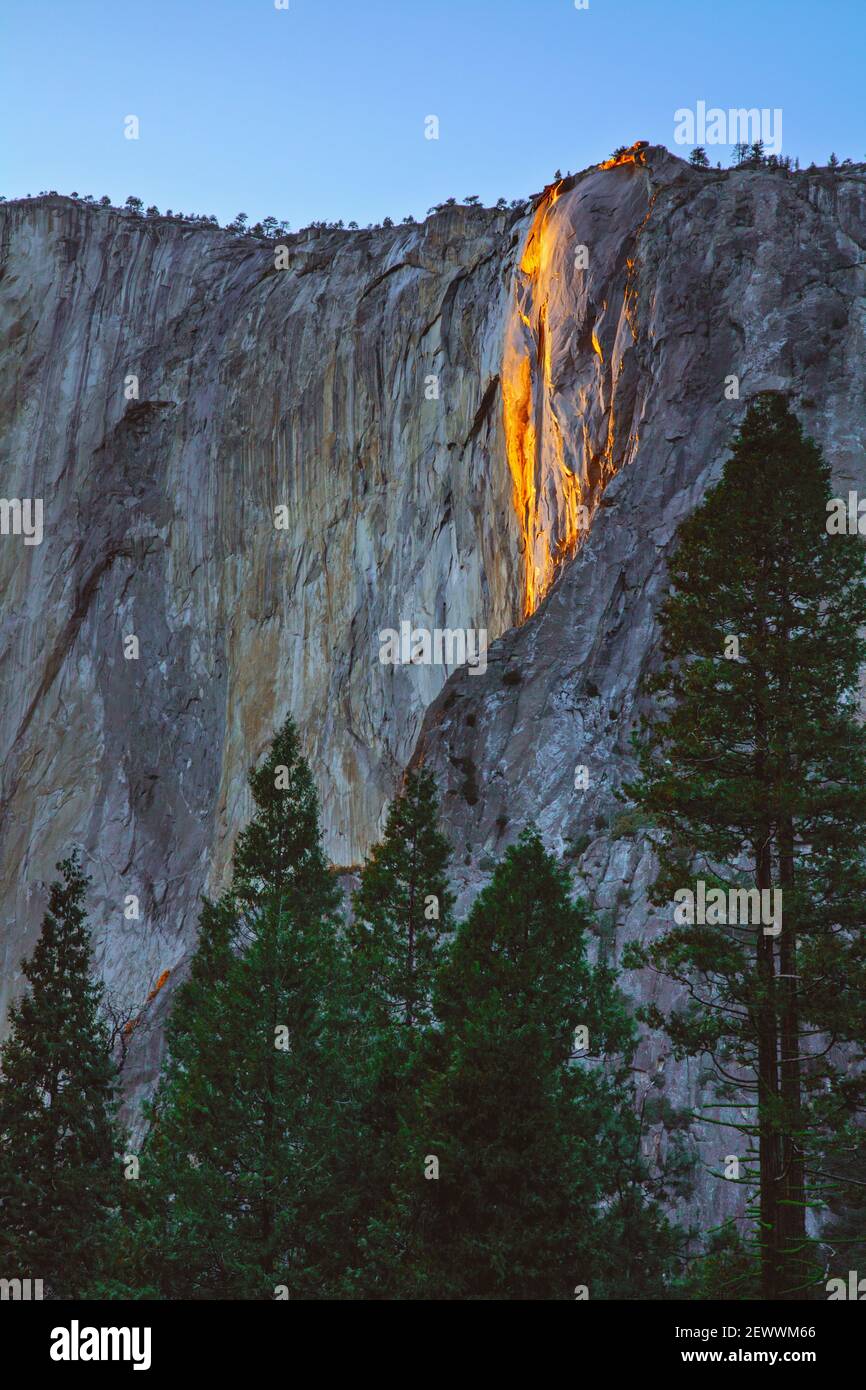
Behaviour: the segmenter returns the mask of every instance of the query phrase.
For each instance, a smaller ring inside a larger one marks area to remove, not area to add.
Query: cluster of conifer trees
[[[347,922],[337,884],[321,850],[316,793],[291,721],[278,732],[266,761],[249,775],[256,811],[235,845],[231,887],[217,902],[204,902],[197,950],[169,1021],[166,1063],[133,1179],[113,1122],[111,1059],[90,965],[83,907],[86,881],[75,859],[62,864],[40,943],[26,968],[30,989],[15,1013],[0,1086],[5,1262],[67,1294],[155,1298],[565,1298],[584,1285],[593,1296],[660,1296],[677,1243],[643,1168],[629,1066],[635,1034],[611,969],[587,963],[588,911],[572,898],[568,876],[529,830],[507,853],[464,922],[455,925],[447,882],[449,848],[438,827],[434,779],[423,769],[410,772],[364,869]]]
[[[749,1243],[729,1226],[697,1245],[666,1216],[689,1179],[679,1162],[648,1170],[634,1085],[635,1027],[612,967],[591,961],[592,913],[532,827],[509,847],[464,919],[456,922],[433,777],[421,767],[408,772],[348,910],[321,846],[316,791],[291,720],[278,731],[266,760],[249,775],[256,813],[237,839],[228,891],[203,905],[197,949],[170,1016],[166,1060],[139,1154],[117,1130],[115,1064],[91,963],[85,908],[87,881],[75,856],[63,862],[2,1055],[0,1083],[0,1275],[44,1280],[52,1296],[164,1299],[525,1299],[810,1296],[828,1271],[806,1213],[836,1207],[842,1263],[864,1246],[848,1196],[862,1186],[866,972],[864,829],[866,822],[866,753],[854,695],[865,656],[866,583],[862,542],[826,533],[829,470],[781,398],[764,395],[751,405],[721,480],[681,531],[644,728],[635,740],[639,774],[628,792],[649,826],[659,868],[651,898],[662,908],[699,873],[711,886],[782,886],[785,918],[777,936],[756,925],[654,927],[625,960],[630,969],[660,972],[679,987],[675,1008],[640,1010],[647,1025],[665,1032],[677,1057],[696,1057],[716,1075],[703,1133],[724,1124],[720,1153],[743,1136],[733,1173],[710,1155],[706,1167],[748,1189]]]

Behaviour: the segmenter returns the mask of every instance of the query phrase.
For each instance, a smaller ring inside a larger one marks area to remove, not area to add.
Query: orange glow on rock
[[[535,433],[533,419],[532,369],[529,354],[518,356],[507,347],[503,364],[502,387],[506,451],[513,484],[513,503],[523,536],[525,567],[524,616],[531,615],[538,603],[538,583],[533,553],[535,506]]]
[[[165,969],[160,975],[154,987],[147,996],[147,1003],[151,1002],[161,990],[167,981],[171,973],[169,969]]]
[[[154,987],[148,994],[145,1007],[156,997],[167,981],[171,973],[170,969],[166,969],[160,975]],[[124,1036],[129,1037],[141,1021],[142,1013],[126,1023],[123,1030]]]
[[[598,169],[603,170],[627,164],[646,164],[646,150],[648,142],[644,141],[637,141],[630,147],[618,155],[599,164]]]
[[[514,313],[506,338],[501,376],[505,446],[513,487],[513,502],[521,533],[524,562],[523,616],[531,616],[551,586],[560,563],[575,553],[580,535],[581,486],[579,478],[566,462],[563,435],[554,405],[556,390],[553,378],[552,337],[547,319],[552,260],[560,234],[570,235],[567,223],[561,229],[548,218],[561,193],[561,182],[546,189],[537,206],[520,260],[516,279]]]

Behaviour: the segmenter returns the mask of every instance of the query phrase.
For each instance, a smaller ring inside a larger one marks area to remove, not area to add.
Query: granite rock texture
[[[581,296],[562,274],[560,301],[548,320],[556,325],[551,392],[573,465],[585,473],[594,451],[581,453],[579,426],[590,367],[597,372],[596,397],[607,410],[612,447],[596,436],[606,483],[586,538],[534,615],[495,644],[485,676],[454,675],[428,711],[415,754],[439,773],[453,842],[466,850],[457,867],[458,906],[466,906],[484,879],[483,869],[528,822],[536,822],[547,844],[569,864],[601,914],[600,950],[610,955],[661,930],[662,921],[645,896],[655,868],[644,832],[615,794],[633,768],[629,741],[642,707],[638,684],[655,660],[655,613],[666,591],[666,563],[676,528],[719,475],[730,437],[749,397],[760,390],[783,390],[832,465],[838,495],[866,487],[866,173],[863,166],[840,182],[821,174],[783,178],[756,170],[698,176],[650,153],[652,172],[626,166],[605,171],[560,197],[550,215],[570,220],[603,280],[595,290],[590,269]],[[685,1110],[708,1103],[709,1092],[700,1062],[676,1064],[664,1037],[648,1034],[638,1052],[639,1090]],[[699,1180],[688,1213],[704,1230],[738,1208],[739,1189],[708,1174],[739,1149],[733,1132],[707,1124],[694,1131]],[[642,185],[649,190],[647,219],[619,253],[629,265],[625,279],[604,236],[614,220],[615,185],[634,222]],[[648,973],[623,978],[635,1000],[672,1003],[671,985]],[[602,303],[595,363],[586,352],[585,312]],[[645,1137],[649,1153],[664,1154],[672,1136],[657,1122]],[[575,790],[575,770],[588,769],[589,790]],[[726,399],[726,381],[737,375],[739,399]],[[594,191],[603,178],[605,200]]]
[[[515,216],[456,209],[418,226],[375,232],[331,232],[288,238],[288,268],[275,270],[276,249],[264,241],[47,198],[2,208],[2,494],[44,500],[44,540],[31,547],[15,534],[0,538],[2,812],[0,858],[4,999],[15,985],[17,963],[34,942],[55,862],[70,843],[82,844],[93,879],[92,900],[101,968],[123,1000],[141,999],[165,968],[174,971],[194,942],[199,894],[219,887],[236,831],[250,812],[245,773],[288,710],[297,717],[321,792],[327,850],[337,865],[356,864],[371,842],[429,704],[449,674],[443,667],[380,665],[378,632],[401,623],[505,632],[519,617],[521,555],[497,408],[499,350],[508,300],[507,263]],[[128,893],[141,900],[138,921],[123,916]]]
[[[4,1004],[19,982],[17,963],[34,943],[55,861],[76,842],[89,863],[98,964],[117,1000],[134,1005],[170,969],[126,1070],[134,1093],[154,1079],[162,1014],[194,941],[199,893],[220,887],[237,830],[250,812],[244,774],[286,712],[296,715],[320,791],[327,853],[348,870],[374,841],[403,765],[422,757],[439,772],[461,906],[472,900],[493,857],[531,820],[593,895],[605,921],[598,949],[612,951],[658,926],[643,894],[653,866],[641,828],[622,820],[615,793],[626,774],[640,679],[653,657],[666,562],[676,527],[719,473],[732,430],[755,391],[783,389],[829,456],[841,493],[866,482],[866,172],[695,171],[656,146],[639,161],[567,178],[513,212],[448,208],[422,224],[370,231],[315,231],[287,238],[289,268],[276,270],[273,245],[200,226],[139,218],[53,196],[0,207],[0,495],[45,500],[42,545],[0,536],[0,963]],[[491,644],[486,672],[379,663],[379,632],[401,625],[487,630]],[[675,1106],[701,1099],[700,1069],[672,1064],[662,1039],[647,1036],[638,1059]],[[727,1210],[728,1194],[712,1179],[701,1184],[693,1214],[703,1220]],[[700,1151],[710,1165],[727,1149],[715,1130]],[[631,979],[636,997],[655,996],[656,981]],[[139,921],[124,918],[126,894],[140,897]],[[590,790],[573,790],[578,764],[589,767]],[[669,1137],[660,1125],[648,1140],[662,1151]]]

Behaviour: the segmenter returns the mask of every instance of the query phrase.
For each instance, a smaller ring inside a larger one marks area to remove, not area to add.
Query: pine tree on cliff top
[[[46,1295],[81,1297],[106,1260],[109,1222],[120,1196],[119,1142],[115,1125],[115,1072],[106,1028],[99,1014],[102,989],[92,978],[91,949],[84,902],[88,882],[74,854],[57,865],[62,880],[53,882],[39,940],[30,960],[21,963],[28,990],[10,1012],[10,1033],[0,1053],[0,1271],[3,1277],[42,1280]]]
[[[157,1297],[254,1299],[326,1297],[335,1286],[341,1261],[347,1198],[357,1175],[342,1172],[352,1153],[344,1132],[349,1121],[344,1070],[348,1057],[339,1019],[348,1016],[345,974],[338,942],[338,891],[321,848],[316,793],[292,722],[285,722],[263,764],[249,775],[256,813],[236,842],[231,890],[220,902],[203,906],[201,935],[188,982],[182,987],[167,1035],[169,1058],[152,1112],[153,1125],[142,1159],[135,1238],[127,1255],[126,1281]]]
[[[661,612],[663,667],[648,685],[660,702],[640,750],[641,779],[629,790],[657,825],[658,874],[651,898],[658,905],[681,903],[680,923],[630,958],[633,965],[648,965],[683,986],[686,1001],[663,1016],[654,1007],[643,1011],[650,1024],[666,1029],[678,1056],[701,1056],[717,1077],[721,1119],[743,1135],[740,1180],[757,1193],[755,1216],[764,1298],[802,1298],[816,1275],[806,1238],[806,1212],[842,1175],[831,1153],[848,1154],[861,1142],[855,1120],[864,1103],[864,1077],[849,1066],[863,1051],[866,968],[864,840],[866,836],[866,741],[857,716],[857,685],[866,647],[860,635],[866,619],[863,546],[858,537],[828,533],[829,469],[781,398],[766,394],[751,404],[722,477],[681,530],[671,569],[672,591]],[[781,890],[781,921],[732,923],[732,912],[708,908],[706,925],[690,921],[686,890],[697,892],[697,879],[729,905],[728,889]],[[719,1136],[718,1176],[732,1141]]]

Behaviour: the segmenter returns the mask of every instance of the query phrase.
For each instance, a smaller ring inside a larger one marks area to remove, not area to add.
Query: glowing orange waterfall
[[[514,506],[523,533],[525,565],[524,617],[532,614],[539,600],[538,583],[534,553],[534,536],[536,512],[535,462],[536,450],[533,414],[532,365],[529,354],[520,355],[507,344],[503,368],[502,384],[506,450],[514,488]]]
[[[560,195],[560,183],[548,189],[538,204],[515,278],[515,306],[507,328],[502,370],[503,421],[507,456],[513,484],[514,507],[522,532],[525,571],[523,605],[524,617],[533,613],[552,584],[559,563],[575,552],[580,534],[581,492],[579,479],[566,463],[562,430],[554,408],[555,388],[552,373],[552,349],[548,313],[552,262],[557,243],[557,228],[549,216]]]
[[[638,340],[636,248],[657,196],[647,188],[647,208],[623,250],[629,251],[618,264],[608,252],[601,269],[589,267],[584,243],[591,229],[597,245],[603,244],[611,192],[634,193],[626,178],[618,177],[611,188],[607,175],[592,171],[587,182],[561,181],[547,188],[537,203],[513,276],[512,301],[505,329],[501,374],[504,437],[524,565],[522,604],[523,617],[531,616],[549,591],[562,564],[576,553],[609,480],[637,454],[638,440],[633,370],[624,373],[627,355]],[[598,168],[646,164],[646,142],[639,142]],[[592,216],[601,196],[605,217],[599,229]]]

